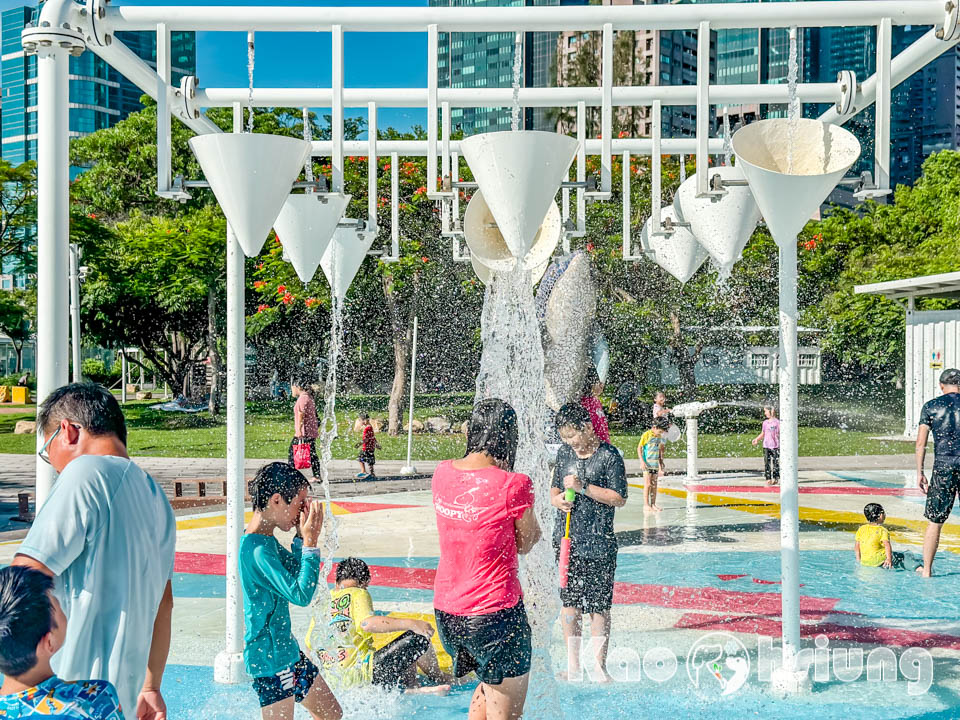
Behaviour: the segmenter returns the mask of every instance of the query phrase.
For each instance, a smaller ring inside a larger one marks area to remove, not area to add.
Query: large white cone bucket
[[[311,193],[288,196],[274,224],[274,229],[283,247],[286,258],[293,266],[299,277],[305,284],[312,279],[332,238],[338,222],[343,215],[351,196],[342,194],[319,194]]]
[[[311,144],[301,139],[265,134],[212,133],[191,138],[189,144],[203,169],[204,175],[216,197],[245,254],[250,258],[258,255],[284,203],[310,152]]]
[[[676,227],[672,233],[664,234],[653,234],[652,217],[647,219],[641,234],[641,245],[653,252],[655,262],[679,281],[683,285],[692,277],[708,257],[707,251],[698,243],[696,238],[690,230],[684,227]],[[661,220],[677,221],[676,213],[673,207],[668,206],[661,209]]]
[[[550,132],[532,131],[503,131],[472,136],[460,142],[460,151],[466,159],[509,250],[517,258],[524,258],[533,245],[537,233],[576,153],[578,145],[574,138]]]
[[[517,260],[512,253],[498,227],[481,191],[478,190],[471,199],[465,213],[463,225],[465,239],[472,255],[490,269],[507,272],[515,268]],[[549,260],[560,239],[562,227],[561,215],[557,204],[552,202],[535,236],[533,244],[522,260],[528,268],[538,267]]]
[[[732,136],[733,150],[771,233],[778,244],[792,243],[804,226],[860,155],[861,147],[855,136],[841,127],[812,119],[799,119],[792,130],[789,119],[778,118],[764,120],[746,125]],[[793,136],[790,153],[791,132]]]
[[[722,196],[697,197],[697,178],[692,176],[681,184],[676,194],[673,205],[679,220],[691,224],[690,229],[697,241],[709,254],[718,267],[721,276],[728,276],[734,265],[740,258],[743,250],[762,216],[749,186],[728,186]],[[719,174],[723,181],[744,181],[743,173],[738,167],[723,166],[708,169],[708,174],[711,178]]]
[[[330,285],[332,296],[342,303],[351,284],[376,237],[376,233],[368,232],[359,232],[352,228],[337,228],[320,262],[321,267]]]
[[[478,279],[485,285],[490,285],[495,271],[483,263],[475,256],[471,256],[471,265]],[[549,258],[538,266],[530,268],[531,284],[536,285],[544,275],[550,263]]]

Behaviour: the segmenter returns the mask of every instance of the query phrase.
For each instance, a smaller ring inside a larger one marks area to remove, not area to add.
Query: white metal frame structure
[[[344,155],[370,156],[370,184],[375,188],[378,155],[399,156],[427,156],[428,197],[442,203],[443,235],[452,238],[455,255],[460,260],[458,191],[460,144],[450,138],[449,108],[512,106],[511,88],[451,89],[438,87],[437,42],[439,32],[596,31],[603,33],[601,87],[521,88],[518,102],[524,107],[578,107],[577,180],[562,187],[565,226],[570,236],[584,233],[585,202],[610,199],[612,154],[652,155],[653,177],[659,179],[660,154],[696,154],[699,192],[710,193],[706,156],[723,154],[722,139],[708,137],[709,108],[720,105],[788,102],[788,85],[710,85],[706,53],[700,53],[696,86],[613,87],[612,44],[614,32],[641,30],[696,30],[703,47],[712,29],[869,26],[878,27],[878,73],[860,82],[847,71],[834,83],[798,84],[799,101],[834,104],[821,120],[841,124],[872,103],[877,102],[876,151],[878,185],[861,189],[876,196],[888,192],[890,89],[960,41],[957,3],[940,0],[815,0],[811,2],[557,7],[453,8],[328,7],[112,6],[105,0],[45,0],[37,27],[26,28],[21,38],[26,52],[37,54],[38,142],[38,272],[37,393],[41,399],[68,379],[68,259],[69,255],[68,62],[70,55],[93,51],[158,102],[158,194],[174,199],[184,198],[185,189],[172,183],[170,167],[170,115],[200,134],[221,131],[201,113],[204,107],[247,105],[248,88],[202,88],[194,76],[173,87],[170,81],[170,33],[174,31],[313,32],[332,33],[332,88],[255,88],[252,93],[253,106],[332,107],[332,140],[313,142],[313,155],[331,158],[334,192],[342,189]],[[236,557],[243,512],[243,261],[232,232],[228,232],[228,503],[228,569],[227,650],[218,661],[216,678],[225,682],[237,682],[242,674],[238,659],[242,641]],[[344,88],[343,34],[347,32],[426,32],[428,37],[428,82],[425,88]],[[373,128],[377,107],[426,107],[428,138],[424,141],[344,141],[343,114],[345,107],[366,107]],[[650,106],[656,116],[664,105],[696,105],[697,137],[689,138],[612,138],[613,107]],[[156,71],[115,38],[115,32],[136,30],[158,33]],[[895,58],[890,57],[890,28],[908,24],[934,28]],[[799,606],[784,603],[784,635],[794,646],[799,638]],[[584,112],[587,105],[601,108],[601,138],[587,140],[584,131]],[[37,461],[37,505],[42,505],[53,482],[52,469]],[[586,154],[601,156],[599,187],[592,186],[583,173]],[[374,191],[366,220],[343,222],[360,233],[377,227]],[[627,213],[623,251],[625,260],[635,259]],[[388,260],[400,255],[393,191],[394,231]],[[659,219],[661,199],[656,187],[650,213]],[[576,189],[575,219],[570,217],[569,190]],[[793,533],[791,558],[796,558],[797,536]]]

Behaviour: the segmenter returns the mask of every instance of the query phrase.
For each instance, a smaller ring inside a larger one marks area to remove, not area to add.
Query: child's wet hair
[[[670,419],[666,417],[657,417],[653,421],[652,427],[656,429],[665,430],[669,430],[671,423]]]
[[[877,522],[885,513],[884,508],[878,503],[869,503],[864,508],[863,513],[868,522]]]
[[[54,629],[52,601],[49,594],[54,588],[53,579],[45,574],[27,567],[14,566],[0,569],[0,672],[9,677],[18,677],[33,669],[38,661],[36,652],[39,641]]]
[[[370,419],[369,413],[365,411],[361,411],[358,416],[361,421],[365,421]]]
[[[567,427],[573,427],[578,430],[582,430],[592,425],[590,414],[583,406],[578,403],[569,403],[562,406],[555,416],[555,425],[558,430]]]
[[[346,580],[354,580],[360,585],[365,585],[369,583],[371,576],[368,565],[362,559],[354,557],[349,557],[337,564],[336,573],[336,582],[340,583]]]
[[[508,468],[512,469],[516,458],[518,443],[518,425],[516,411],[504,400],[489,398],[478,403],[474,406],[468,426],[466,454],[484,452],[496,460],[504,462]]]
[[[301,472],[297,470],[290,464],[281,462],[274,462],[266,465],[259,470],[254,478],[249,483],[248,490],[251,497],[254,510],[261,511],[265,509],[271,497],[279,493],[286,503],[290,504],[303,488],[309,488],[310,484]]]

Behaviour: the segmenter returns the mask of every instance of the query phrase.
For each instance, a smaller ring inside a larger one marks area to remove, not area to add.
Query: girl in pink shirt
[[[779,459],[780,453],[780,422],[776,415],[776,408],[772,405],[764,406],[765,419],[762,425],[761,433],[752,441],[754,446],[762,441],[764,460],[764,472],[767,485],[778,485],[780,477]]]
[[[600,397],[604,389],[604,385],[594,368],[590,367],[588,371],[581,398],[580,405],[590,413],[591,422],[594,432],[601,442],[610,443],[610,433],[607,419],[605,415]]]
[[[310,447],[311,470],[314,478],[320,478],[321,470],[315,444],[318,436],[318,420],[316,406],[311,385],[306,379],[298,379],[291,384],[291,392],[296,401],[294,405],[294,436],[289,447],[289,464],[294,466],[294,444],[307,443]]]
[[[435,612],[440,640],[454,661],[453,672],[459,678],[474,670],[481,681],[470,703],[469,719],[508,720],[521,717],[525,700],[532,654],[531,633],[524,608],[518,575],[519,555],[529,552],[542,535],[533,510],[534,496],[531,478],[512,471],[518,444],[517,416],[511,406],[500,399],[486,399],[475,406],[468,427],[466,457],[442,462],[437,468],[431,484],[440,544],[440,557],[435,582]]]

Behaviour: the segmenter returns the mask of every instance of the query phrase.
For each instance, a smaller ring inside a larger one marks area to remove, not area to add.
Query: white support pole
[[[661,228],[662,180],[662,157],[661,153],[662,137],[661,103],[657,101],[653,104],[651,114],[652,142],[653,146],[651,158],[651,228],[654,233],[659,233]]]
[[[69,51],[54,44],[47,47],[41,46],[37,54],[37,119],[39,124],[37,146],[37,304],[36,362],[37,400],[41,403],[52,391],[68,382],[68,309],[67,286],[63,281],[68,276],[69,240],[69,168],[68,141]],[[51,491],[55,475],[53,468],[37,456],[36,460],[36,510],[40,509]],[[44,439],[42,432],[37,432],[38,451]]]
[[[377,189],[378,163],[377,134],[378,136],[377,109],[376,104],[371,101],[368,106],[368,231],[375,233],[378,231],[378,193]]]
[[[127,351],[124,347],[121,352],[121,403],[124,404],[127,402],[127,391],[129,368],[127,357]]]
[[[235,235],[228,223],[226,240],[227,264],[227,428],[226,587],[226,617],[225,648],[215,657],[214,678],[217,683],[236,684],[247,681],[243,660],[243,638],[244,632],[243,607],[238,565],[239,549],[244,523],[245,473],[244,468],[245,442],[245,259]],[[233,109],[234,132],[243,132],[243,108],[238,102]]]
[[[393,262],[398,261],[400,256],[400,245],[399,212],[398,208],[399,202],[399,158],[398,153],[394,152],[391,156],[391,241],[392,256],[388,259]]]
[[[430,24],[428,28],[428,60],[427,64],[428,82],[427,109],[427,172],[426,185],[428,198],[434,199],[437,192],[437,153],[438,131],[437,123],[438,101],[438,28],[436,24]]]
[[[917,428],[917,420],[914,416],[917,371],[915,365],[916,360],[914,354],[914,334],[911,325],[912,316],[915,311],[915,299],[912,295],[907,298],[905,310],[905,392],[905,424],[904,435],[912,436]],[[907,478],[913,478],[912,482],[916,484],[916,477],[915,473],[909,473]]]
[[[585,233],[586,197],[586,193],[582,184],[586,179],[586,107],[583,101],[577,103],[577,137],[578,143],[576,181],[581,184],[577,189],[577,233]]]
[[[698,35],[697,70],[696,142],[696,158],[697,196],[703,196],[709,194],[708,159],[709,126],[710,108],[709,100],[710,72],[710,23],[702,20],[699,24]]]
[[[343,96],[344,72],[343,32],[342,25],[334,25],[331,32],[332,40],[331,70],[332,76],[331,134],[332,144],[331,170],[332,174],[331,190],[335,193],[343,193],[344,183],[344,163],[343,134],[344,112]]]
[[[891,80],[892,20],[888,17],[882,20],[877,28],[877,51],[876,62],[877,72],[875,119],[875,164],[874,175],[875,185],[878,190],[885,190],[890,188],[890,146]]]
[[[171,119],[168,98],[168,89],[171,79],[171,35],[166,23],[159,23],[156,30],[156,64],[157,86],[156,95],[157,107],[156,111],[157,161],[157,193],[170,192],[172,180]]]
[[[782,631],[783,670],[787,675],[798,672],[797,654],[800,648],[799,532],[798,465],[798,384],[797,244],[794,238],[780,244],[779,253],[779,328],[780,334],[779,373],[779,395],[781,418],[781,473],[780,500]]]
[[[685,482],[694,482],[699,478],[698,471],[698,417],[686,417],[686,423],[687,445],[687,456],[686,463],[687,471]]]
[[[412,451],[414,408],[416,369],[418,326],[418,317],[414,316],[411,358],[410,387],[410,395],[408,419],[408,428],[407,459],[406,464],[400,471],[400,475],[412,475],[417,473],[416,469],[412,463]]]
[[[75,244],[70,244],[70,308],[71,330],[72,369],[72,382],[77,383],[82,381],[82,375],[81,368],[82,364],[81,353],[80,324],[80,293],[79,270],[79,247]]]
[[[441,235],[448,234],[451,230],[451,204],[449,200],[450,194],[445,191],[446,183],[451,183],[450,187],[454,194],[457,190],[452,187],[452,179],[450,175],[450,143],[451,121],[450,104],[445,102],[441,104],[441,172],[442,184],[438,194],[444,196],[440,209],[441,217]]]
[[[621,195],[622,217],[622,254],[624,260],[633,259],[632,250],[631,225],[631,180],[630,153],[626,150],[622,156],[622,191]]]
[[[602,35],[601,82],[602,95],[601,118],[601,179],[600,196],[606,199],[610,196],[612,184],[612,103],[613,73],[613,26],[610,22],[603,25]]]

